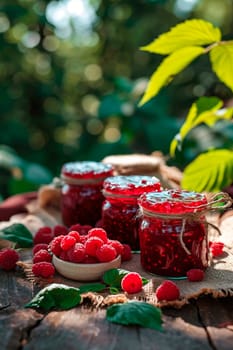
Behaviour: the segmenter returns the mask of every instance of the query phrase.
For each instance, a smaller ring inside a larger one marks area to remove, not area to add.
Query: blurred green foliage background
[[[201,95],[215,95],[228,102],[232,94],[215,76],[206,57],[199,58],[154,99],[139,109],[137,105],[149,78],[160,62],[160,57],[140,51],[139,47],[147,44],[174,25],[186,19],[199,18],[207,20],[220,27],[226,39],[232,38],[233,28],[233,0],[51,0],[2,0],[0,4],[0,104],[1,108],[0,127],[0,194],[2,198],[18,192],[33,190],[42,184],[50,182],[53,177],[59,175],[63,163],[76,160],[100,160],[107,155],[139,152],[150,153],[158,149],[167,156],[170,142],[176,133],[192,102]],[[231,123],[220,122],[211,131],[204,127],[191,134],[182,152],[178,156],[175,164],[182,168],[188,162],[199,152],[210,145],[219,146],[232,144],[233,130]]]

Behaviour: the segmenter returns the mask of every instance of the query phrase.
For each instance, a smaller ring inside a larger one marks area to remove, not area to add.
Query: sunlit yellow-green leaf
[[[173,157],[175,156],[176,149],[181,150],[181,146],[182,142],[180,134],[178,134],[180,133],[176,134],[174,138],[172,140],[170,144],[170,156]]]
[[[212,25],[212,23],[199,19],[191,19],[179,24],[176,26],[171,28],[171,30],[161,35],[157,38],[151,43],[145,46],[141,47],[141,50],[148,51],[153,53],[162,54],[169,54],[181,48],[189,46],[198,46],[207,45],[221,40],[221,34],[220,30]]]
[[[223,119],[228,120],[232,119],[233,115],[233,108],[222,108],[222,109],[206,111],[199,115],[196,121],[196,125],[195,126],[199,124],[204,123],[209,126],[213,126],[218,120],[222,120]]]
[[[211,127],[219,120],[225,119],[226,120],[230,120],[233,116],[233,108],[224,108],[220,109],[224,103],[216,97],[201,97],[194,103],[192,105],[186,118],[186,119],[179,132],[174,138],[171,143],[170,148],[170,156],[174,157],[176,149],[181,147],[182,142],[189,132],[194,128],[199,125],[203,123]]]
[[[208,192],[217,192],[223,190],[224,188],[232,183],[233,165],[233,151],[225,149],[218,150],[213,150],[206,153],[200,155],[192,162],[185,168],[181,185],[182,189],[191,190],[199,192],[207,191]]]
[[[229,42],[224,42],[217,46],[211,49],[210,54],[210,59],[212,64],[212,68],[213,70],[221,81],[224,82],[233,92],[233,41],[227,41]]]
[[[147,102],[159,92],[161,88],[165,86],[173,80],[174,76],[185,68],[197,57],[204,53],[204,48],[200,47],[187,47],[176,51],[166,58],[165,58],[151,77],[147,87],[146,91],[138,105],[142,105]]]

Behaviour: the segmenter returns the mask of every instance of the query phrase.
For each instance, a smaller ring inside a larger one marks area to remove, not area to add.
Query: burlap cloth
[[[140,254],[134,254],[132,260],[122,263],[122,268],[131,271],[136,271],[149,280],[148,284],[144,286],[143,291],[139,293],[131,295],[123,294],[115,295],[111,295],[107,292],[98,294],[92,293],[88,293],[84,296],[90,301],[92,306],[105,306],[109,304],[120,302],[124,302],[130,299],[144,300],[160,307],[170,306],[180,308],[191,300],[205,294],[209,294],[216,298],[229,296],[233,296],[233,210],[230,210],[219,219],[219,214],[208,219],[220,229],[221,237],[216,236],[216,230],[209,229],[210,240],[219,240],[225,243],[224,254],[220,257],[212,260],[206,271],[204,280],[200,282],[190,282],[187,280],[175,280],[180,289],[180,300],[159,302],[155,296],[156,287],[165,279],[157,276],[152,276],[143,270],[140,264]],[[26,226],[34,235],[38,228],[42,226],[52,226],[61,223],[61,219],[59,209],[60,191],[52,183],[51,185],[43,186],[39,192],[37,200],[30,202],[27,206],[27,213],[15,215],[5,222],[0,222],[0,228],[8,226],[15,222],[20,222]],[[156,153],[150,156],[140,155],[112,156],[102,160],[114,164],[116,174],[152,174],[162,179],[162,184],[166,187],[178,188],[182,174],[175,168],[166,166],[164,159],[161,155]],[[41,288],[51,283],[63,283],[72,286],[80,286],[79,282],[66,279],[58,274],[50,279],[35,278],[31,272],[32,258],[30,250],[24,253],[26,260],[18,263],[23,268],[26,277]],[[9,242],[4,242],[0,241],[0,246],[8,245]]]
[[[145,278],[149,279],[149,283],[144,286],[142,292],[129,295],[125,293],[114,295],[110,295],[107,291],[103,293],[87,293],[84,296],[93,307],[103,307],[115,303],[120,303],[125,302],[130,299],[143,300],[160,307],[172,306],[170,307],[180,308],[191,300],[199,297],[204,294],[208,294],[215,298],[233,296],[233,238],[232,234],[233,226],[233,209],[219,220],[219,216],[214,215],[208,219],[216,224],[216,221],[222,235],[218,236],[215,229],[209,229],[210,240],[219,240],[225,243],[224,252],[220,257],[214,259],[210,262],[210,266],[206,269],[204,280],[200,282],[190,282],[186,279],[182,280],[174,280],[180,289],[180,299],[172,301],[165,301],[159,302],[154,294],[157,287],[165,278],[158,276],[153,276],[142,269],[140,262],[140,253],[134,254],[132,260],[122,263],[121,268],[131,271],[135,271]],[[37,278],[32,274],[31,269],[32,264],[31,259],[31,251],[28,251],[26,261],[18,263],[25,272],[25,276],[38,286],[39,289],[51,283],[60,283],[76,287],[85,284],[67,279],[58,274],[49,279]]]

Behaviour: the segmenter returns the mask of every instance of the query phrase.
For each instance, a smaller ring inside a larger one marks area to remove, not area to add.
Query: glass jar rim
[[[104,180],[103,185],[103,191],[106,196],[123,197],[138,197],[144,192],[160,190],[161,188],[159,179],[154,176],[140,175],[120,175],[108,177]]]
[[[157,192],[151,192],[142,194],[138,199],[138,203],[142,209],[148,211],[152,213],[165,214],[177,214],[197,212],[206,211],[208,204],[205,194],[192,191],[170,189]]]
[[[101,163],[103,162],[87,161],[80,161],[76,162],[72,162],[66,163],[62,166],[61,173],[61,177],[64,181],[68,181],[72,180],[73,182],[81,180],[88,180],[95,179],[100,181],[113,174],[113,167],[111,164]]]

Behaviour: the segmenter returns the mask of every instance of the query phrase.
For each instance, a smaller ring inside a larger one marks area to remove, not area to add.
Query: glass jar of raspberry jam
[[[151,273],[169,277],[182,278],[186,277],[186,272],[193,268],[205,269],[208,265],[208,248],[207,225],[204,213],[207,207],[207,200],[204,194],[186,191],[176,190],[166,190],[166,191],[146,193],[141,196],[138,201],[141,210],[142,218],[139,228],[139,234],[141,254],[141,263],[143,268],[147,271]]]
[[[70,226],[76,223],[84,224],[94,226],[101,217],[101,210],[104,197],[102,193],[102,185],[105,178],[111,176],[113,173],[113,169],[112,165],[91,161],[81,161],[79,162],[72,162],[64,164],[61,171],[61,177],[63,184],[61,191],[61,211],[63,223],[67,226]]]
[[[138,198],[142,193],[150,191],[158,191],[162,188],[159,181],[156,177],[148,176],[142,176],[132,175],[130,176],[116,176],[105,179],[103,186],[103,193],[106,199],[103,203],[101,225],[108,233],[109,238],[118,240],[122,243],[130,244],[132,250],[139,250],[138,225],[139,220],[137,215],[139,207],[137,201]]]

